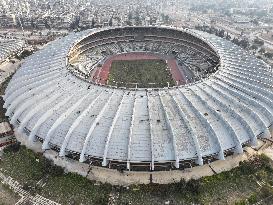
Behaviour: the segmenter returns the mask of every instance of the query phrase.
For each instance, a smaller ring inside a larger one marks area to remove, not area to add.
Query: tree
[[[94,28],[96,23],[94,18],[92,18],[91,24],[91,28]]]
[[[169,15],[165,15],[165,22],[169,23],[170,19]]]
[[[129,12],[128,17],[129,20],[132,20],[132,12]]]
[[[239,45],[239,38],[238,40],[235,36],[232,41],[234,44]]]
[[[273,55],[273,53],[266,52],[264,55],[266,57],[272,59]]]
[[[78,29],[80,21],[80,16],[76,16],[74,23],[74,29]]]
[[[50,26],[47,19],[44,20],[45,27],[46,29],[50,29]]]
[[[137,12],[135,17],[135,21],[137,26],[141,25],[141,21],[139,13]]]
[[[239,44],[239,45],[245,49],[246,48],[249,46],[249,43],[247,39],[244,39],[240,41]]]
[[[250,48],[250,49],[255,50],[259,49],[258,48],[258,45],[257,47],[254,43]]]
[[[264,41],[259,39],[260,38],[255,38],[254,41],[255,44],[259,46],[263,46],[264,45]]]
[[[223,29],[219,31],[218,36],[222,38],[224,38],[225,34],[225,31]]]
[[[170,19],[171,18],[167,15],[161,14],[161,17],[164,23],[169,23]]]
[[[258,52],[261,53],[265,53],[265,48],[261,48]]]
[[[257,26],[259,25],[259,23],[257,19],[253,19],[255,20],[250,21]]]
[[[113,18],[111,17],[109,21],[109,26],[113,26]]]

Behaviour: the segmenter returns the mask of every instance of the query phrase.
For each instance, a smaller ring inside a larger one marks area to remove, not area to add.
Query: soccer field
[[[174,86],[175,84],[169,69],[165,61],[156,59],[152,60],[148,60],[116,60],[112,62],[112,63],[108,80],[108,84],[114,86],[132,88],[136,87],[136,83],[139,88],[163,87],[168,87],[168,81],[170,86]]]

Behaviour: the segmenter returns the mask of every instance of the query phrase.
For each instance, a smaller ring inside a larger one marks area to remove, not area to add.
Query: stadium
[[[4,97],[6,113],[15,129],[30,145],[34,144],[45,150],[53,150],[61,158],[68,158],[81,163],[112,169],[132,171],[155,171],[178,170],[199,166],[218,160],[224,160],[227,156],[243,153],[244,146],[256,146],[258,139],[271,141],[273,132],[273,83],[272,71],[270,67],[244,50],[228,41],[210,34],[195,30],[169,27],[119,27],[95,29],[74,33],[50,43],[43,49],[28,57],[9,83]]]

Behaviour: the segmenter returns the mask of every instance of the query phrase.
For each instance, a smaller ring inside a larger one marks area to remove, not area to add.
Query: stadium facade
[[[51,149],[56,151],[60,157],[66,157],[104,167],[140,171],[179,169],[200,165],[216,160],[224,160],[226,156],[236,153],[243,153],[243,147],[257,145],[257,139],[271,139],[273,132],[273,78],[271,68],[262,61],[230,42],[210,34],[195,30],[164,27],[119,27],[90,30],[71,34],[55,41],[26,59],[24,63],[13,77],[8,86],[4,97],[6,114],[17,131],[23,134],[29,143],[40,144],[43,150]],[[183,82],[177,82],[177,86],[169,87],[130,88],[119,86],[110,86],[94,77],[96,67],[110,56],[131,52],[152,53],[164,56],[173,56],[182,69]]]

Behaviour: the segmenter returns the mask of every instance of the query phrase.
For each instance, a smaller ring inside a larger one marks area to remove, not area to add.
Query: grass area
[[[9,78],[7,78],[5,82],[0,85],[0,123],[3,122],[7,122],[8,120],[8,119],[5,115],[6,111],[7,110],[3,108],[4,102],[3,97],[2,99],[2,95],[6,94],[5,93],[5,90],[12,77],[11,75]]]
[[[161,60],[117,60],[112,62],[111,68],[108,80],[108,84],[113,86],[133,88],[136,87],[135,83],[138,83],[138,87],[142,88],[157,87],[167,87],[169,82],[171,87],[175,85],[174,81],[167,65],[165,61]]]
[[[20,198],[20,196],[16,194],[6,185],[0,183],[0,205],[12,205],[16,204],[16,203]]]
[[[0,163],[0,168],[4,170],[4,174],[12,177],[21,183],[25,189],[34,193],[38,193],[55,201],[64,204],[107,204],[108,196],[111,190],[110,185],[96,186],[94,182],[92,182],[81,176],[70,173],[64,173],[63,169],[54,165],[40,154],[35,153],[23,146],[22,145],[17,153],[10,149],[5,151],[3,159]],[[46,185],[42,187],[37,185],[37,182],[41,180]]]
[[[180,183],[165,185],[150,184],[148,185],[137,185],[128,187],[113,186],[106,184],[96,183],[76,174],[68,173],[64,173],[61,168],[53,165],[40,154],[34,153],[23,146],[16,152],[11,149],[5,150],[3,159],[0,163],[0,168],[5,174],[14,178],[24,185],[25,188],[63,204],[82,204],[90,205],[94,204],[99,205],[107,204],[110,193],[117,196],[116,204],[132,204],[136,205],[151,204],[164,204],[165,201],[170,201],[170,204],[189,204],[193,202],[197,204],[234,204],[238,205],[253,204],[262,199],[264,199],[273,195],[273,170],[268,159],[265,155],[257,156],[247,162],[242,162],[240,166],[230,171],[221,173],[216,175],[186,182],[182,180]],[[45,185],[40,187],[36,185],[41,179]],[[269,199],[269,205],[273,199]]]

